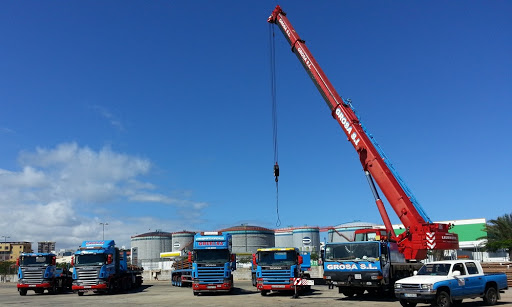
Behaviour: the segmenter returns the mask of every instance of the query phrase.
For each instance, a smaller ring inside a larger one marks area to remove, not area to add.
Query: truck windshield
[[[293,250],[288,251],[258,251],[258,264],[266,266],[278,265],[293,265],[297,263],[297,253]]]
[[[447,276],[449,272],[451,265],[448,263],[438,263],[436,264],[426,264],[420,268],[420,269],[417,274],[418,275],[434,275]]]
[[[230,261],[229,252],[229,250],[225,249],[206,249],[204,250],[195,250],[195,262],[202,263],[222,263]]]
[[[75,266],[84,266],[101,265],[105,264],[106,260],[106,255],[104,254],[87,254],[83,255],[76,255],[75,258]]]
[[[53,256],[21,256],[20,259],[20,266],[46,266],[51,265]]]
[[[325,249],[325,257],[326,261],[356,260],[355,261],[363,260],[376,261],[379,257],[379,242],[360,242],[356,243],[349,243],[329,244]]]

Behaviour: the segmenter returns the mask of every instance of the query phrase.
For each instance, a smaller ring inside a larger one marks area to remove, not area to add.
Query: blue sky
[[[275,184],[272,171],[273,155],[268,16],[275,7],[276,1],[86,1],[13,1],[0,3],[0,24],[2,43],[0,50],[0,203],[0,233],[18,241],[56,240],[58,248],[76,247],[81,240],[101,238],[101,222],[109,222],[104,235],[128,246],[130,236],[150,231],[211,230],[247,223],[275,229],[277,220]],[[339,93],[345,98],[351,98],[364,124],[373,134],[433,221],[484,217],[490,219],[511,212],[511,133],[512,3],[505,1],[447,1],[420,2],[398,1],[280,1],[281,6]],[[327,226],[358,220],[377,223],[381,221],[357,156],[280,31],[276,27],[276,52],[279,162],[280,166],[279,205],[281,227],[310,225]],[[400,221],[388,207],[393,224]]]

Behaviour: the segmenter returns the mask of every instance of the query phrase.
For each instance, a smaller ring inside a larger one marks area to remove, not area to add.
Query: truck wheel
[[[266,290],[261,290],[260,294],[262,295],[260,296],[266,296],[266,295],[268,291]]]
[[[254,274],[252,274],[252,285],[255,286],[257,285],[256,275]]]
[[[78,296],[83,296],[84,294],[84,292],[79,292],[81,291],[77,292]]]
[[[493,286],[489,286],[486,290],[483,299],[485,304],[488,305],[494,305],[497,303],[498,297],[497,291],[495,287]]]
[[[406,307],[414,307],[418,304],[417,303],[413,302],[410,302],[406,300],[402,299],[400,299],[400,302],[401,306]]]
[[[447,292],[443,291],[439,291],[436,297],[436,305],[440,307],[450,307],[451,305],[451,300],[450,296]]]
[[[199,294],[199,292],[195,291],[193,291],[193,295],[196,296],[200,295]]]
[[[350,289],[345,289],[347,290],[343,290],[342,293],[344,295],[347,297],[351,297],[355,294],[354,290]]]
[[[25,296],[27,294],[27,290],[25,289],[19,289],[19,293],[21,296]]]

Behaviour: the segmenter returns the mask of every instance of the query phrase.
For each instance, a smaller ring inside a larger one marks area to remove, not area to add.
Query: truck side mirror
[[[20,264],[20,260],[18,257],[16,261],[16,266],[19,266]]]
[[[107,264],[111,264],[112,262],[112,254],[108,254],[107,257]]]
[[[188,262],[191,263],[193,262],[193,256],[192,252],[189,252],[188,255]]]
[[[236,254],[231,254],[231,262],[236,262]]]
[[[461,274],[462,273],[458,270],[454,270],[456,271],[453,271],[452,275],[455,276],[460,276]]]
[[[71,256],[71,266],[74,266],[74,257],[75,259],[74,255],[72,258]]]
[[[298,264],[302,264],[303,262],[303,256],[299,255],[298,258]]]
[[[256,254],[254,254],[253,253],[252,258],[253,265],[257,265]]]
[[[56,265],[56,256],[53,256],[52,259],[52,264],[53,266]]]

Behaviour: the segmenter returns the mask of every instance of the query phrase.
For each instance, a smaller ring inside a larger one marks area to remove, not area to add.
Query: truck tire
[[[400,305],[404,307],[414,307],[418,304],[417,303],[413,302],[410,302],[404,299],[400,299]]]
[[[450,296],[447,292],[443,291],[441,291],[437,293],[435,302],[436,306],[441,307],[450,307],[451,305],[451,300]]]
[[[483,299],[485,304],[490,306],[496,304],[498,299],[498,294],[496,288],[493,286],[489,286],[486,290]]]
[[[261,290],[261,294],[260,292],[261,296],[266,296],[266,295],[268,291],[266,290]]]
[[[19,289],[19,292],[20,296],[25,296],[27,294],[27,290],[25,289]]]
[[[253,272],[252,277],[252,285],[255,287],[257,285],[257,281],[256,276]]]
[[[83,296],[84,294],[84,292],[79,292],[81,291],[77,292],[78,296]]]

